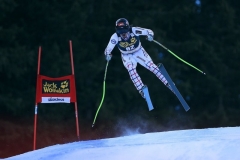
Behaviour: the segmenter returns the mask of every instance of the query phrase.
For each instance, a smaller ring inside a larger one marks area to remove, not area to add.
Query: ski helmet
[[[116,31],[118,34],[127,33],[130,29],[129,23],[127,19],[123,18],[121,18],[116,21],[116,26],[115,27]]]

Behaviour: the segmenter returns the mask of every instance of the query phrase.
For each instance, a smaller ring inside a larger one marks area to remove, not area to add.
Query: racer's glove
[[[149,34],[149,36],[148,34],[146,39],[149,41],[153,41],[153,36]]]
[[[110,61],[112,57],[112,54],[106,54],[105,57],[107,61]]]

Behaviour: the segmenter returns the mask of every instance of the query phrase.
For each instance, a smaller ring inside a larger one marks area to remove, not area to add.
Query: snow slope
[[[224,128],[218,128],[200,129],[186,130],[162,132],[141,134],[134,135],[115,138],[103,139],[99,140],[83,141],[60,145],[56,145],[33,151],[7,158],[5,160],[79,160],[77,159],[86,160],[157,160],[240,160],[240,127],[228,127]]]

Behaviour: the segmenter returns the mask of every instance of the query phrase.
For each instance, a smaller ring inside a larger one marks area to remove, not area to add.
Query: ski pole
[[[157,41],[155,40],[152,41],[156,43],[159,45],[169,52],[170,53],[183,62],[188,65],[200,72],[205,75],[207,74],[205,73],[196,67],[189,63],[179,57],[166,47]]]
[[[108,60],[105,68],[104,78],[103,83],[103,93],[101,101],[96,113],[94,119],[92,126],[93,128],[99,111],[101,107],[104,100],[105,94],[105,83],[107,71],[107,69],[109,61]]]

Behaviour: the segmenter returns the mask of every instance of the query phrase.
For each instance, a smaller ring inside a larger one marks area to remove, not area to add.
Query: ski
[[[152,104],[148,90],[148,88],[146,85],[142,88],[143,94],[144,92],[145,99],[147,103],[149,110],[150,111],[154,109],[153,105]]]
[[[165,77],[167,80],[169,84],[172,88],[172,89],[180,102],[181,102],[182,105],[186,112],[187,111],[190,109],[190,108],[182,96],[173,82],[165,68],[161,62],[159,65],[158,63],[158,66],[161,72]]]

